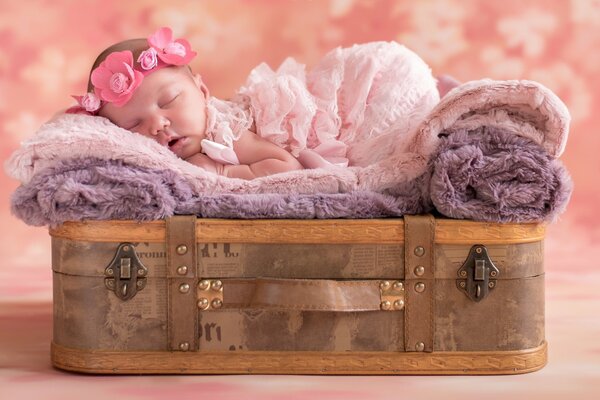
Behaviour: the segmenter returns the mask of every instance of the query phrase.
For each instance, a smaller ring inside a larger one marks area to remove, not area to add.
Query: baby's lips
[[[177,137],[173,139],[172,139],[167,143],[167,147],[174,153],[179,156],[184,146],[187,141],[187,137]],[[175,140],[175,142],[172,141]]]

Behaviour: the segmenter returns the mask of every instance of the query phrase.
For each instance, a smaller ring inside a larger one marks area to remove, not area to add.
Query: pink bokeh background
[[[69,95],[84,92],[90,67],[97,54],[110,44],[127,38],[144,37],[162,25],[172,26],[176,37],[186,37],[199,54],[191,66],[200,73],[214,95],[228,98],[244,81],[251,68],[264,61],[275,68],[289,55],[310,67],[331,48],[376,40],[397,40],[417,52],[437,74],[447,73],[464,82],[487,77],[494,79],[529,79],[539,81],[554,91],[567,105],[573,117],[567,149],[561,158],[572,175],[576,187],[569,208],[557,223],[549,227],[546,245],[547,259],[548,336],[566,347],[554,347],[554,361],[563,367],[540,376],[532,387],[515,386],[526,391],[556,385],[543,398],[585,392],[600,375],[600,346],[593,343],[600,333],[598,292],[600,255],[600,215],[595,208],[600,202],[600,137],[597,133],[600,117],[600,22],[600,0],[486,0],[388,1],[336,0],[326,1],[224,0],[191,1],[175,0],[82,1],[56,0],[0,1],[0,158],[2,162],[53,113],[74,104]],[[23,330],[37,330],[34,320],[47,322],[40,331],[50,330],[49,321],[51,285],[49,236],[44,228],[29,227],[10,215],[9,198],[18,183],[0,173],[0,323],[21,321]],[[48,360],[44,349],[27,359],[26,349],[17,362],[1,353],[15,342],[32,349],[19,333],[0,333],[0,394],[26,394],[24,372],[44,376],[44,370],[24,367],[33,360]],[[246,391],[259,390],[247,377],[234,384],[224,378],[210,381],[212,390],[231,394],[239,387]],[[327,398],[353,398],[345,392],[345,381],[318,381]],[[382,396],[395,391],[380,378],[374,386]],[[121,381],[115,392],[135,397],[135,389]],[[293,381],[278,378],[279,385],[292,381],[301,392],[309,378]],[[558,377],[571,373],[573,385],[560,387]],[[46,372],[64,380],[66,388],[78,381],[55,372]],[[31,339],[42,340],[43,349],[51,335],[37,332]],[[279,393],[276,386],[260,398]],[[444,394],[460,393],[458,381],[454,379],[456,391]],[[3,378],[14,384],[3,387]]]

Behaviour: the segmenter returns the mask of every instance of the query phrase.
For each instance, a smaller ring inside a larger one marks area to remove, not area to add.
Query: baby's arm
[[[223,166],[223,175],[230,177],[245,179],[250,179],[303,168],[299,161],[288,152],[275,144],[267,140],[262,138],[250,131],[245,131],[238,140],[233,142],[233,147],[241,165],[227,165]]]
[[[246,131],[238,140],[233,142],[233,147],[241,165],[224,165],[214,161],[200,152],[185,160],[195,165],[199,166],[208,171],[229,177],[245,179],[249,180],[258,177],[295,170],[304,168],[290,153],[269,141],[258,136],[252,132]]]

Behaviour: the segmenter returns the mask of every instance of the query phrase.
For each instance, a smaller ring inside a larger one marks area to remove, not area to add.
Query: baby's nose
[[[157,118],[150,127],[150,134],[155,137],[157,141],[164,145],[168,140],[168,136],[166,131],[170,124],[169,120],[164,118]]]

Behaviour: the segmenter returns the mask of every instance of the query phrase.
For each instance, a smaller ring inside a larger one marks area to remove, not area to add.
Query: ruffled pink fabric
[[[290,58],[286,59],[275,72],[263,62],[252,71],[233,102],[210,101],[208,107],[209,123],[208,132],[215,142],[228,146],[239,137],[239,129],[248,129],[254,120],[257,134],[287,150],[307,168],[316,168],[331,165],[347,165],[366,166],[383,159],[393,152],[406,152],[420,123],[439,101],[439,95],[430,69],[416,54],[396,42],[374,42],[346,48],[336,48],[330,52],[307,74],[303,65]]]
[[[208,140],[230,147],[232,147],[234,141],[238,140],[243,132],[251,128],[254,120],[248,107],[244,107],[242,102],[236,102],[221,100],[214,97],[210,97],[207,103],[207,125],[206,132]]]

